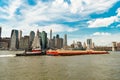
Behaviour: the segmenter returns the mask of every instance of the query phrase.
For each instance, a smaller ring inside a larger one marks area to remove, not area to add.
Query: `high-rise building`
[[[79,40],[77,43],[78,48],[81,49],[83,48],[82,44]]]
[[[4,49],[8,49],[9,47],[10,42],[10,38],[6,37],[5,38],[1,38],[0,45],[1,43],[0,48]]]
[[[56,38],[59,38],[59,34],[58,35],[57,33]]]
[[[11,35],[10,48],[12,50],[14,50],[18,49],[19,45],[17,44],[19,44],[18,37],[18,30],[12,30]]]
[[[92,49],[92,39],[87,39],[87,50],[88,50]]]
[[[112,42],[112,51],[116,51],[117,49],[117,42]]]
[[[47,33],[44,31],[42,31],[41,35],[41,39],[42,43],[41,46],[42,50],[45,50],[47,47]]]
[[[30,32],[29,41],[29,48],[31,48],[32,44],[33,41],[35,36],[35,32],[33,31]]]
[[[1,41],[1,26],[0,28],[0,43]],[[0,44],[0,48],[2,46],[1,42]]]
[[[1,39],[1,34],[2,28],[0,26],[0,37]]]
[[[64,37],[64,42],[63,40],[64,44],[63,42],[64,48],[67,47],[67,34],[65,34]]]
[[[87,47],[86,43],[84,41],[83,45],[83,49],[86,49]]]
[[[52,38],[52,28],[50,31],[50,41]]]
[[[29,47],[29,36],[25,36],[21,38],[19,44],[19,49],[28,49]]]
[[[18,37],[19,42],[22,37],[22,32],[23,31],[19,30]]]
[[[59,35],[57,33],[55,40],[55,48],[59,49],[63,48],[63,38],[59,38]]]

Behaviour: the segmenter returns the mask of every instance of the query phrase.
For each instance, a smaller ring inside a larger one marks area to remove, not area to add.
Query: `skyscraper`
[[[10,48],[12,50],[14,50],[18,49],[19,45],[17,44],[19,44],[18,37],[18,30],[12,30],[11,35]]]
[[[22,32],[23,31],[19,30],[18,37],[19,42],[22,37]]]
[[[35,32],[33,31],[30,32],[29,41],[29,48],[31,48],[32,43],[35,36]]]
[[[112,51],[116,51],[117,49],[117,42],[112,42]]]
[[[1,32],[2,28],[0,26],[0,39],[1,37]]]
[[[64,44],[63,42],[64,48],[67,47],[67,34],[65,34],[64,37],[64,42],[63,40]]]
[[[83,45],[83,49],[86,49],[87,47],[86,43],[84,41]]]
[[[52,38],[52,28],[50,31],[50,41]]]
[[[87,50],[88,50],[92,49],[92,39],[87,39]]]
[[[42,45],[42,50],[45,50],[47,47],[47,33],[44,31],[42,31],[41,36],[41,40],[42,42],[41,47]]]
[[[0,42],[1,42],[1,26],[0,28]],[[0,43],[0,47],[1,47],[1,43]]]

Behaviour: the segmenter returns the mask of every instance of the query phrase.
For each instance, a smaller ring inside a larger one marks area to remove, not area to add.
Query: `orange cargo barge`
[[[80,50],[50,50],[46,51],[47,56],[48,55],[59,56],[59,55],[62,56],[78,55],[83,55],[96,54],[110,54],[106,51],[98,51],[88,50],[84,51]]]

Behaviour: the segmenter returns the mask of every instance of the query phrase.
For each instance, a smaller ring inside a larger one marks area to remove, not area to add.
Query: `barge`
[[[88,50],[84,51],[80,50],[50,50],[46,51],[47,56],[48,55],[57,56],[65,56],[78,55],[83,55],[96,54],[110,54],[106,51],[100,51]]]

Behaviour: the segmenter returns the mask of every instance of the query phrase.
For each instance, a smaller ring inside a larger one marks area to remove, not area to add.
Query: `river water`
[[[110,52],[110,54],[92,55],[88,55],[70,56],[37,56],[19,57],[15,57],[14,54],[19,53],[21,52],[17,51],[0,51],[0,80],[120,80],[120,52]],[[12,55],[10,56],[4,56],[6,55]]]

